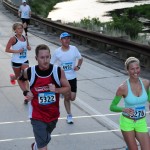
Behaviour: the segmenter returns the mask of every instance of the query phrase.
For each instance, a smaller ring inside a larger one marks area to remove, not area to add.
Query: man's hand
[[[50,92],[51,91],[52,92],[56,92],[56,88],[54,84],[48,84]]]
[[[32,92],[30,91],[29,91],[26,96],[26,99],[29,101],[31,101],[33,98],[34,97]]]

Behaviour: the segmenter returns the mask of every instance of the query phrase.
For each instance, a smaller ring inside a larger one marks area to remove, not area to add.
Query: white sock
[[[38,150],[36,142],[35,141],[33,149],[36,150]]]

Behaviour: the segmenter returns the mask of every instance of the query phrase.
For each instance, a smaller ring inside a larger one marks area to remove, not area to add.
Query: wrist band
[[[26,94],[30,91],[27,90],[25,91],[23,91],[23,95],[26,96],[28,95]]]
[[[77,66],[78,69],[82,68],[80,67],[82,66]]]

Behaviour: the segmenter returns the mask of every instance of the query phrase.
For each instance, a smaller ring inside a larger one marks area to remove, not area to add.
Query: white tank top
[[[18,50],[23,48],[25,50],[21,53],[13,53],[12,56],[11,61],[17,63],[23,63],[28,60],[27,57],[27,41],[26,40],[24,41],[20,41],[15,35],[15,37],[17,41],[13,46],[12,44],[12,49],[14,50]]]

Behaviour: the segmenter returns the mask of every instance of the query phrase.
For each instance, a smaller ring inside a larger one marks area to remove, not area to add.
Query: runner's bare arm
[[[21,11],[18,10],[18,16],[21,17]]]
[[[23,51],[23,49],[17,50],[15,50],[11,49],[12,45],[16,42],[16,38],[15,37],[11,37],[8,42],[6,46],[5,52],[10,53],[22,53]]]
[[[18,79],[18,83],[23,92],[23,94],[26,98],[28,101],[32,100],[33,96],[32,92],[31,92],[29,88],[28,90],[28,85],[27,87],[28,84],[26,83],[30,81],[28,81],[27,69],[29,68],[26,68],[26,69],[22,71]]]
[[[77,66],[75,66],[74,70],[77,71],[80,69],[83,62],[83,58],[82,58],[78,60]]]
[[[64,71],[61,69],[61,76],[60,80],[61,86],[60,88],[56,88],[56,93],[59,93],[64,94],[70,91],[71,90],[70,85],[67,79],[66,78]]]
[[[28,40],[28,37],[26,37],[27,43],[27,48],[30,52],[31,48]]]
[[[27,89],[28,76],[27,75],[27,68],[23,70],[22,71],[18,79],[18,83],[20,87],[22,90],[23,91],[27,91],[30,89]]]

